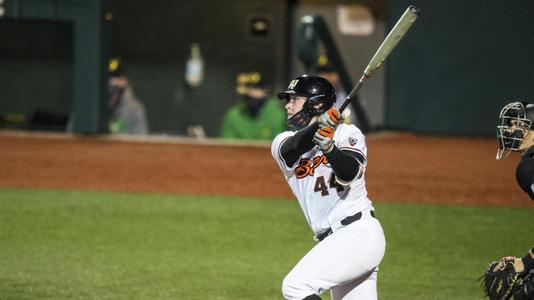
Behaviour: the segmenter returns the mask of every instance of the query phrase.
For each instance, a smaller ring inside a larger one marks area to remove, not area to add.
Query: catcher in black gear
[[[534,130],[533,126],[534,120],[534,105],[524,102],[513,102],[504,106],[499,115],[500,123],[497,127],[498,149],[496,158],[500,160],[513,151],[522,153],[520,161],[516,169],[516,179],[520,188],[534,200]],[[523,258],[505,257],[498,261],[491,263],[482,278],[482,285],[486,296],[491,300],[504,300],[513,298],[515,300],[534,300],[534,247]]]
[[[521,189],[529,195],[532,200],[534,200],[534,110],[534,104],[529,104],[525,102],[513,102],[504,106],[499,116],[501,124],[497,126],[498,150],[496,158],[499,160],[505,157],[513,151],[521,152],[521,158],[516,170],[516,180]]]

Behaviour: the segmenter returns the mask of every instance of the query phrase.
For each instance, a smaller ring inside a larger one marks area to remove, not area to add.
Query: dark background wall
[[[135,92],[145,103],[152,133],[186,133],[188,125],[203,125],[208,135],[214,136],[218,134],[220,121],[226,109],[238,99],[235,93],[235,80],[237,72],[258,70],[270,81],[279,81],[283,70],[285,1],[240,0],[236,1],[200,1],[196,0],[176,1],[171,0],[137,1],[112,1],[109,9],[114,15],[111,28],[111,52],[116,55],[121,55],[128,63],[128,67]],[[198,43],[205,63],[205,76],[202,86],[195,90],[188,89],[184,84],[185,64],[189,56],[191,43]],[[266,36],[253,36],[250,31],[250,20],[259,17],[267,19],[271,27]]]
[[[72,95],[72,27],[70,23],[43,21],[31,21],[21,22],[13,20],[0,20],[0,112],[22,114],[29,118],[37,110],[66,114],[70,110]]]
[[[337,4],[364,3],[366,1],[294,1],[280,0],[274,1],[252,0],[227,1],[193,0],[176,1],[168,0],[149,1],[131,0],[105,1],[108,54],[121,56],[126,63],[134,91],[146,106],[151,133],[158,134],[186,134],[190,125],[202,125],[209,136],[217,136],[221,119],[225,111],[236,101],[235,87],[235,76],[238,71],[259,70],[273,83],[274,90],[285,88],[290,78],[302,73],[303,69],[292,52],[292,38],[303,14],[323,14],[353,77],[358,77],[383,36],[386,17],[384,1],[377,1],[381,6],[372,5],[377,17],[377,29],[372,36],[356,38],[340,34],[336,21]],[[12,80],[7,82],[5,91],[6,99],[12,94],[21,95],[22,100],[6,101],[0,112],[16,112],[29,113],[38,108],[67,113],[71,110],[70,82],[61,79],[72,76],[72,37],[28,25],[36,21],[8,20],[0,23],[5,32],[10,32],[12,26],[25,26],[28,30],[14,36],[15,44],[10,39],[0,41],[13,54],[6,58],[6,63],[15,64],[15,76],[5,68],[1,75]],[[191,43],[199,43],[205,64],[205,78],[202,86],[192,91],[184,83],[184,71]],[[382,72],[366,87],[364,100],[370,99],[367,108],[374,124],[383,122],[384,85]],[[250,31],[250,20],[254,18],[264,18],[271,24],[266,36],[254,36]],[[19,83],[32,77],[47,77],[41,81],[33,81],[40,90],[22,91]],[[50,53],[61,46],[60,60],[38,53]],[[30,47],[37,54],[30,56],[19,49]],[[46,90],[63,90],[61,95],[49,95]],[[26,111],[20,111],[20,101],[28,103]],[[66,26],[49,22],[48,26],[58,29]],[[34,100],[32,95],[40,95],[45,105]],[[66,33],[73,33],[66,28]]]
[[[361,3],[361,1],[333,1],[327,3],[313,0],[289,1],[236,0],[232,1],[194,0],[172,1],[113,0],[106,2],[106,11],[113,15],[107,26],[109,30],[108,50],[110,54],[121,55],[126,62],[136,95],[145,103],[152,134],[186,134],[189,125],[202,125],[209,136],[218,136],[220,119],[228,107],[235,102],[235,74],[240,71],[259,70],[273,82],[275,90],[284,88],[289,78],[302,70],[293,54],[291,38],[301,14],[323,12],[353,77],[357,78],[384,35],[393,25],[408,5],[413,4],[423,10],[419,20],[394,51],[378,74],[361,90],[374,122],[389,129],[442,134],[479,135],[493,135],[497,113],[504,103],[514,100],[534,101],[534,70],[530,58],[534,50],[534,36],[529,32],[534,24],[534,1],[475,0],[466,2],[450,1],[388,0],[377,13],[377,32],[375,36],[359,39],[340,35],[335,26],[336,5],[342,3]],[[30,115],[38,109],[67,114],[72,109],[72,27],[70,23],[0,18],[0,114],[19,113]],[[184,68],[193,42],[199,43],[205,63],[205,77],[203,85],[194,91],[184,85]],[[249,22],[254,17],[266,18],[271,24],[269,34],[263,37],[250,35]]]
[[[531,31],[534,26],[534,1],[501,1],[497,0],[447,1],[421,1],[391,0],[389,4],[389,23],[393,24],[408,5],[413,4],[422,9],[422,14],[411,30],[388,60],[388,71],[386,81],[387,104],[386,109],[386,122],[390,128],[411,130],[426,133],[439,133],[469,135],[494,135],[498,113],[504,104],[513,101],[534,101],[534,66],[531,59],[534,52],[534,36]]]
[[[209,136],[218,136],[219,124],[227,108],[238,100],[235,91],[235,79],[238,72],[258,70],[270,81],[275,83],[288,81],[284,64],[286,29],[286,1],[239,0],[235,1],[191,0],[176,1],[170,0],[145,1],[136,0],[114,0],[105,2],[107,17],[106,27],[108,31],[107,54],[121,56],[126,64],[134,91],[146,107],[151,134],[186,134],[189,125],[202,125]],[[37,108],[68,114],[71,108],[72,46],[72,31],[67,24],[38,21],[0,19],[0,32],[4,38],[0,39],[0,78],[3,86],[0,90],[0,113],[21,113],[30,116]],[[188,89],[184,82],[185,66],[192,43],[199,43],[205,64],[203,85],[196,89]],[[251,34],[250,23],[253,18],[263,18],[269,22],[270,27],[266,35],[259,36]]]

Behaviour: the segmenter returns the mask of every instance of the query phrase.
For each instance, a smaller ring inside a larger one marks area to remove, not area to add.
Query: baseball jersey
[[[293,193],[297,199],[306,218],[313,232],[317,234],[329,228],[334,227],[344,218],[363,210],[372,208],[372,204],[367,195],[364,176],[365,167],[367,159],[362,163],[361,170],[352,182],[343,182],[337,179],[327,158],[317,146],[300,156],[293,166],[287,166],[280,153],[281,144],[297,132],[286,131],[277,135],[274,139],[271,146],[271,153],[281,170]],[[354,125],[340,124],[334,132],[334,144],[341,150],[346,150],[358,152],[366,158],[367,152],[364,134]]]

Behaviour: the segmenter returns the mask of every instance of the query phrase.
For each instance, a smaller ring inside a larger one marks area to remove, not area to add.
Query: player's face
[[[306,101],[306,97],[291,95],[289,99],[285,106],[287,113],[287,117],[288,119],[302,110],[303,106]]]
[[[119,103],[121,96],[122,93],[129,83],[127,77],[123,76],[113,76],[108,79],[108,84],[109,102],[109,106],[112,107],[116,106]]]
[[[514,119],[512,119],[507,122],[508,127],[507,125],[503,130],[506,136],[510,136],[510,137],[518,135],[522,135],[521,136],[528,131],[528,125],[526,125],[523,121]]]

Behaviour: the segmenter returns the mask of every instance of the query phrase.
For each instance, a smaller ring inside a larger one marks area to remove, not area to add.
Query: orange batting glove
[[[319,146],[320,150],[324,153],[328,153],[332,151],[334,146],[334,129],[330,127],[322,127],[324,128],[319,128],[316,132],[313,138],[313,142],[317,145]]]
[[[337,109],[332,107],[321,115],[320,116],[318,120],[319,126],[320,127],[325,127],[327,126],[335,129],[343,120],[341,115]]]

